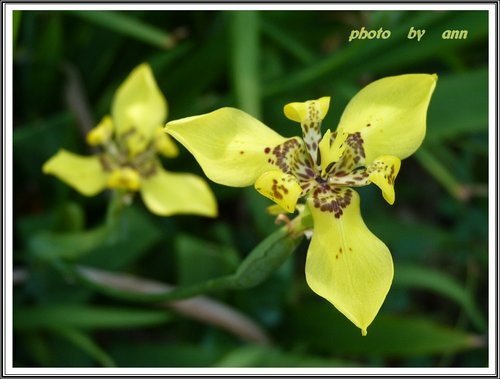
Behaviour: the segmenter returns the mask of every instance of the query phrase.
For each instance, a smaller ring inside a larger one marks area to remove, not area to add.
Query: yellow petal
[[[258,192],[272,200],[288,212],[292,214],[295,210],[295,206],[301,194],[302,190],[296,178],[292,175],[283,173],[280,171],[268,171],[260,176],[255,183],[255,187]]]
[[[129,167],[124,167],[112,171],[108,178],[107,183],[107,187],[115,189],[122,189],[126,190],[135,191],[139,190],[141,185],[141,181],[140,174],[135,170]]]
[[[363,146],[365,151],[366,162],[370,163],[380,155],[393,155],[403,159],[415,152],[423,141],[426,131],[426,119],[428,106],[437,81],[437,75],[419,74],[409,74],[384,78],[371,83],[365,87],[352,98],[343,113],[337,131],[339,135],[349,134],[360,132],[364,142]]]
[[[360,213],[359,196],[354,190],[347,188],[330,197],[329,203],[325,197],[320,204],[311,196],[307,202],[313,218],[314,229],[306,260],[306,279],[308,284],[313,291],[329,301],[365,334],[369,326],[377,314],[387,294],[393,280],[393,265],[390,253],[386,245],[370,232],[363,221]],[[338,208],[330,207],[335,200]]]
[[[155,133],[155,147],[156,151],[168,158],[172,158],[178,156],[179,152],[178,148],[170,136],[164,131],[162,127],[159,127]]]
[[[265,172],[277,168],[271,163],[273,159],[272,152],[274,147],[287,140],[256,119],[242,111],[232,108],[222,108],[211,113],[186,118],[169,122],[164,129],[179,142],[187,148],[196,159],[205,173],[213,181],[225,185],[237,187],[242,187],[254,184],[258,177]]]
[[[394,203],[395,199],[394,183],[402,162],[398,157],[385,155],[377,158],[368,168],[369,177],[368,178],[371,182],[377,185],[382,191],[384,199],[391,205]]]
[[[104,171],[98,157],[96,156],[81,156],[62,149],[43,165],[42,169],[45,174],[50,174],[55,176],[78,191],[82,194],[88,196],[94,196],[103,190],[106,186],[107,175]]]
[[[167,117],[167,103],[156,82],[151,69],[148,64],[143,63],[134,69],[116,91],[112,106],[112,116],[116,126],[117,134],[121,135],[133,129],[144,136],[149,140],[156,128],[164,123]]]
[[[158,166],[156,173],[147,178],[143,178],[141,189],[141,194],[144,202],[150,211],[161,216],[168,216],[176,214],[193,214],[211,217],[217,217],[217,206],[216,201],[212,192],[205,181],[200,177],[190,174],[167,172]]]
[[[108,116],[104,116],[100,123],[94,128],[90,130],[86,137],[87,143],[92,146],[96,146],[101,145],[107,142],[111,139],[113,131],[113,122],[110,116],[106,115]]]
[[[311,100],[304,102],[295,102],[284,105],[284,113],[287,118],[291,120],[296,122],[303,123],[309,120],[323,120],[327,113],[329,108],[330,97],[323,97],[316,100]]]

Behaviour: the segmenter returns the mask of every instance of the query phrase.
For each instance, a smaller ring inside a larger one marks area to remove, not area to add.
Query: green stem
[[[247,256],[234,274],[212,279],[205,282],[183,287],[179,287],[172,290],[157,292],[145,291],[139,287],[126,290],[116,283],[104,280],[97,270],[71,265],[61,261],[53,262],[55,266],[63,275],[71,277],[99,292],[113,297],[140,302],[153,302],[179,300],[215,291],[229,289],[244,289],[253,287],[261,283],[274,273],[296,248],[302,239],[301,234],[306,227],[302,222],[301,217],[298,217],[287,226],[281,228],[266,238]],[[108,277],[113,275],[109,273]]]
[[[120,217],[125,206],[125,198],[128,194],[125,192],[118,190],[113,190],[111,199],[108,205],[106,216],[106,226],[111,229],[118,221]]]
[[[259,15],[257,11],[237,11],[230,13],[231,49],[232,76],[235,94],[239,107],[256,118],[261,117],[259,64],[260,58],[259,31]]]
[[[460,200],[466,200],[468,196],[465,186],[458,181],[452,174],[430,151],[424,147],[420,147],[415,156],[420,163],[451,195]]]

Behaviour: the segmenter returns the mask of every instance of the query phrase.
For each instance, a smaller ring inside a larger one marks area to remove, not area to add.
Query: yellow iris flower
[[[217,216],[217,205],[214,197],[206,182],[200,177],[190,174],[168,172],[164,170],[157,154],[161,154],[167,157],[176,157],[178,150],[171,138],[163,132],[163,126],[167,117],[167,103],[154,78],[151,68],[146,64],[142,64],[135,68],[117,90],[113,100],[111,116],[105,116],[99,124],[87,134],[87,142],[91,145],[100,147],[101,153],[91,156],[81,156],[62,149],[45,163],[42,168],[44,173],[54,175],[84,195],[93,196],[109,188],[131,193],[140,192],[143,200],[150,211],[158,215],[167,216],[175,214],[194,214],[212,217]]]
[[[377,314],[389,290],[393,277],[393,262],[388,248],[366,226],[361,216],[359,195],[351,188],[373,183],[382,189],[383,197],[392,205],[395,199],[394,182],[400,167],[400,161],[414,153],[425,137],[427,109],[437,81],[437,75],[410,74],[379,79],[364,88],[348,103],[335,133],[328,130],[322,137],[320,127],[329,107],[330,97],[324,97],[317,100],[287,104],[283,109],[286,117],[301,124],[303,138],[285,138],[244,112],[233,108],[223,108],[210,113],[169,122],[164,129],[192,153],[210,180],[225,185],[239,187],[254,185],[257,191],[274,201],[287,212],[294,212],[299,198],[304,197],[313,220],[313,234],[308,251],[305,270],[307,283],[314,292],[328,300],[366,335],[367,329]]]

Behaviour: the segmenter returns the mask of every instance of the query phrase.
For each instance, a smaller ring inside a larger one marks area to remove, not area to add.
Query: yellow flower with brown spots
[[[312,290],[329,301],[361,330],[364,335],[378,312],[389,290],[393,277],[393,262],[387,246],[369,231],[361,216],[359,195],[353,188],[373,183],[380,188],[386,201],[393,205],[395,199],[394,182],[400,168],[401,160],[413,154],[421,144],[425,136],[427,109],[437,81],[437,75],[411,74],[384,78],[371,83],[356,94],[346,107],[335,133],[328,130],[322,137],[321,124],[329,108],[330,97],[310,101],[290,103],[283,108],[287,118],[301,124],[302,137],[285,138],[244,112],[233,108],[223,108],[210,113],[168,122],[165,131],[186,147],[195,157],[208,177],[217,183],[238,187],[254,185],[257,191],[271,199],[288,212],[294,212],[300,198],[304,198],[313,219],[313,233],[306,259],[306,280]]]

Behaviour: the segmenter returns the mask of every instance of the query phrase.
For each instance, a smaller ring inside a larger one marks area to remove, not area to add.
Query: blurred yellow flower
[[[101,153],[91,156],[81,156],[62,149],[43,165],[43,173],[54,175],[84,195],[93,196],[108,188],[133,193],[139,190],[143,200],[151,212],[164,216],[176,214],[194,214],[212,217],[217,216],[217,205],[211,190],[203,179],[191,174],[173,173],[164,170],[157,154],[161,154],[167,157],[174,157],[178,155],[178,150],[171,138],[163,132],[163,125],[167,117],[167,102],[159,89],[149,65],[142,64],[135,68],[117,90],[113,100],[111,115],[105,116],[99,124],[87,134],[87,143],[92,146],[100,146]]]
[[[364,335],[378,312],[389,290],[393,277],[393,263],[388,247],[367,229],[360,213],[360,197],[352,188],[375,183],[382,191],[383,197],[391,204],[395,202],[394,182],[400,168],[400,161],[414,153],[425,137],[427,109],[437,80],[437,75],[411,74],[379,79],[364,88],[348,103],[335,133],[328,130],[322,137],[321,124],[329,108],[330,98],[324,97],[317,100],[287,104],[283,109],[286,117],[301,124],[302,137],[285,138],[244,112],[233,108],[222,108],[211,113],[169,122],[165,130],[187,148],[195,157],[208,177],[218,183],[235,187],[254,185],[257,191],[276,202],[285,212],[295,212],[299,198],[304,197],[313,220],[313,233],[306,260],[306,280],[312,290],[329,301],[360,329]]]

